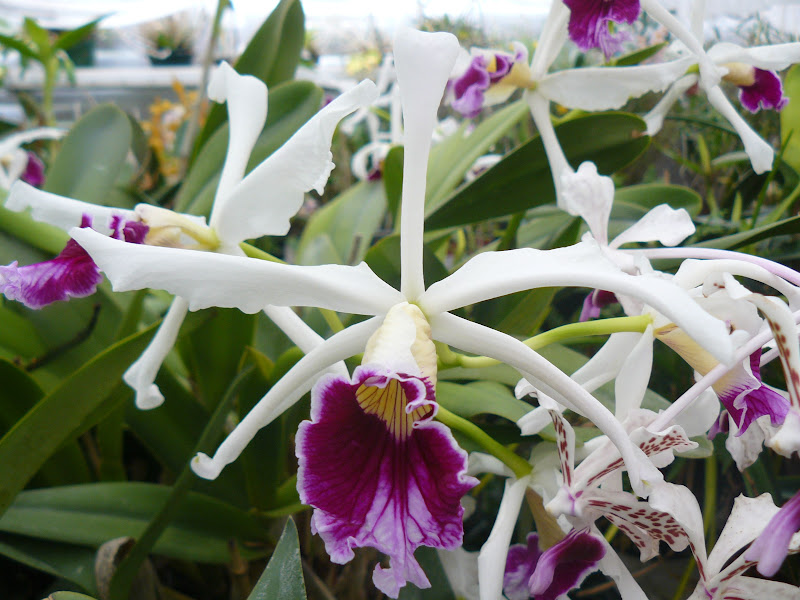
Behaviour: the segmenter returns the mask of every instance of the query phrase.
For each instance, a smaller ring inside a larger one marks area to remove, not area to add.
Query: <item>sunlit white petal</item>
[[[719,64],[725,63],[738,62],[749,64],[761,69],[775,71],[780,71],[800,61],[800,43],[796,42],[744,48],[732,43],[723,42],[716,44],[709,49],[708,56],[715,62]]]
[[[656,241],[666,246],[674,246],[680,243],[695,232],[695,227],[689,214],[685,209],[674,209],[666,204],[655,206],[638,221],[619,235],[611,242],[610,247],[617,248],[628,242],[643,242]]]

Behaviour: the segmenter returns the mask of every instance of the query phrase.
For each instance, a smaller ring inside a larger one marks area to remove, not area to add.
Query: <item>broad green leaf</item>
[[[25,57],[36,60],[40,60],[39,54],[31,48],[22,40],[2,34],[0,34],[0,45],[10,48],[15,50]]]
[[[368,250],[364,260],[379,277],[397,289],[400,287],[400,240],[399,235],[392,235],[381,240]],[[423,268],[425,276],[425,286],[427,287],[447,276],[448,271],[432,251],[425,245],[423,251]]]
[[[483,155],[515,125],[528,116],[528,106],[522,99],[503,108],[481,123],[466,136],[466,123],[454,134],[446,138],[432,148],[427,177],[426,202],[426,216],[435,213],[447,200],[451,193],[463,180],[465,175],[476,160]]]
[[[372,240],[382,223],[386,209],[386,200],[383,186],[378,182],[359,182],[345,191],[313,214],[304,228],[297,251],[297,263],[304,265],[337,264],[356,264],[362,261],[371,244]]]
[[[39,49],[41,56],[46,59],[50,54],[51,56],[53,50],[50,44],[49,35],[47,31],[36,23],[33,19],[25,16],[23,23],[23,28],[32,41]]]
[[[668,42],[661,42],[624,55],[616,59],[609,61],[609,66],[624,66],[637,65],[653,56],[668,45]]]
[[[87,113],[74,125],[61,144],[61,148],[48,171],[45,186],[46,191],[91,203],[104,204],[115,183],[129,151],[132,139],[131,128],[127,115],[115,106],[108,104],[95,107]]]
[[[306,592],[303,578],[302,567],[297,530],[293,520],[289,518],[268,565],[249,596],[247,600],[306,600]]]
[[[720,249],[728,249],[732,250],[767,239],[781,235],[795,235],[800,233],[800,216],[794,216],[771,224],[744,231],[734,234],[693,244],[692,247],[704,247]]]
[[[513,393],[507,386],[492,381],[479,381],[462,385],[444,381],[438,381],[436,391],[436,400],[448,410],[465,418],[470,418],[479,414],[492,414],[500,416],[514,422],[532,410],[533,406],[521,400],[516,399]]]
[[[702,198],[693,190],[685,186],[654,183],[656,184],[641,184],[616,189],[611,219],[636,221],[650,210],[661,204],[666,204],[675,209],[683,208],[693,217],[698,215],[702,208]]]
[[[783,87],[785,95],[791,100],[780,112],[781,138],[782,142],[786,147],[783,153],[783,161],[790,165],[794,170],[800,172],[800,99],[800,65],[794,65],[783,75]]]
[[[139,482],[119,482],[48,488],[21,492],[0,521],[0,531],[62,543],[96,547],[111,539],[119,537],[139,537],[171,493],[171,487]],[[229,540],[234,539],[239,542],[242,555],[248,559],[265,555],[260,541],[266,536],[266,531],[257,519],[243,510],[202,494],[190,492],[180,505],[177,515],[155,545],[153,552],[169,557],[200,562],[224,563],[230,560]]]
[[[284,83],[270,90],[268,99],[269,108],[265,126],[254,147],[246,171],[250,171],[290,138],[305,122],[319,110],[322,98],[322,90],[311,82],[302,81]],[[199,152],[181,186],[175,201],[176,210],[196,214],[207,214],[211,208],[227,150],[228,140],[228,127],[225,123],[212,134]]]
[[[155,330],[153,326],[112,346],[62,382],[60,386],[43,398],[0,439],[0,515],[4,512],[14,498],[54,452],[66,442],[76,436],[93,423],[85,423],[86,419],[96,411],[114,388],[119,385],[122,374],[145,347],[150,340]]]
[[[401,200],[404,153],[404,148],[401,146],[396,146],[390,149],[383,162],[382,179],[384,185],[389,213],[392,216],[393,222],[397,222]]]
[[[457,226],[512,214],[555,201],[555,193],[549,165],[541,139],[537,136],[516,149],[469,184],[464,186],[442,201],[441,206],[426,219],[427,230]],[[649,137],[644,134],[645,124],[639,117],[624,113],[611,112],[577,117],[556,126],[556,134],[569,161],[576,169],[583,161],[594,161],[600,173],[607,174],[615,172],[639,156],[649,144]]]
[[[0,304],[0,346],[8,349],[20,356],[30,358],[44,353],[45,347],[37,331],[29,321],[22,316],[11,310],[4,305]]]
[[[0,534],[0,554],[27,566],[52,575],[73,583],[92,594],[96,593],[94,574],[95,550],[86,547],[67,544],[54,543],[50,541],[9,534]]]
[[[270,15],[254,35],[235,65],[236,71],[243,75],[253,75],[265,83],[269,89],[292,78],[299,61],[301,51],[303,47],[305,34],[303,9],[299,0],[281,0]],[[215,104],[210,111],[205,124],[195,143],[193,154],[193,161],[204,144],[211,136],[227,119],[225,107]]]

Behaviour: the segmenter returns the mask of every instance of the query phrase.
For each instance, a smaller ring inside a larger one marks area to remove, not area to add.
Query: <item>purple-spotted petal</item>
[[[768,109],[780,110],[785,107],[788,102],[788,98],[783,95],[783,89],[781,81],[777,74],[771,71],[758,68],[754,68],[754,76],[755,80],[752,85],[740,87],[739,99],[742,104],[746,108],[752,113],[758,112],[761,108]]]
[[[35,187],[41,187],[44,183],[44,164],[38,156],[31,152],[27,152],[28,161],[25,170],[20,178],[25,182]]]
[[[796,532],[800,531],[800,492],[798,492],[770,519],[763,531],[746,552],[745,559],[749,561],[758,561],[757,571],[767,577],[772,577],[777,572],[788,553],[792,538]]]
[[[605,546],[601,541],[587,531],[580,531],[572,530],[564,539],[544,552],[539,559],[534,572],[529,581],[529,589],[530,595],[538,600],[555,600],[562,597],[570,590],[580,585],[584,578],[590,573],[598,568],[598,563],[605,554]]]
[[[519,544],[511,546],[508,551],[503,582],[503,593],[511,600],[526,600],[530,599],[529,582],[543,553],[539,548],[538,535],[533,532],[527,535],[526,545]]]
[[[400,588],[410,581],[420,587],[429,587],[429,582],[413,554],[420,544],[449,550],[460,545],[463,535],[461,497],[478,482],[466,474],[467,454],[457,446],[447,427],[431,420],[436,410],[432,387],[423,379],[393,373],[368,365],[357,368],[351,381],[339,376],[325,376],[312,389],[311,421],[302,422],[298,431],[296,453],[299,460],[298,485],[301,501],[315,507],[311,526],[323,539],[332,561],[342,564],[353,558],[355,547],[373,547],[390,557],[389,568],[377,566],[373,575],[374,584],[388,596],[397,597]]]
[[[609,28],[610,22],[631,24],[637,19],[640,13],[640,7],[639,0],[564,0],[564,4],[571,10],[568,27],[569,37],[583,50],[588,50],[592,48],[600,48],[607,57],[618,50],[625,36],[612,34]]]

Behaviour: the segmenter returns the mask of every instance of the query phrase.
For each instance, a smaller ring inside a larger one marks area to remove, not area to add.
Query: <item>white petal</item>
[[[737,436],[738,430],[733,418],[728,415],[729,429],[729,433],[725,443],[726,448],[734,460],[739,471],[742,472],[754,463],[759,457],[765,442],[765,435],[764,430],[761,426],[761,422],[769,423],[769,415],[764,415],[751,424],[745,432]]]
[[[731,104],[717,85],[706,90],[709,101],[733,126],[742,140],[745,150],[750,158],[755,173],[761,173],[771,170],[774,152],[771,146],[764,140],[748,125]]]
[[[197,475],[206,479],[215,479],[225,466],[236,460],[258,431],[280,415],[312,388],[320,373],[330,366],[362,351],[368,339],[381,323],[381,318],[373,318],[347,328],[335,334],[307,354],[286,373],[253,408],[220,445],[213,457],[200,453],[192,459],[191,467]]]
[[[624,460],[629,474],[632,486],[638,495],[646,497],[650,486],[664,480],[663,476],[650,462],[641,450],[633,444],[622,426],[600,402],[561,371],[523,343],[508,335],[481,325],[470,322],[450,314],[438,314],[430,320],[435,339],[466,351],[486,355],[515,367],[526,379],[546,382],[546,389],[542,390],[549,395],[561,395],[568,399],[578,410],[604,432],[618,449]]]
[[[672,209],[667,203],[655,207],[649,211],[637,222],[614,239],[610,245],[613,249],[629,242],[643,242],[656,241],[666,246],[674,246],[680,243],[695,232],[695,227],[689,214],[685,209]]]
[[[596,389],[615,378],[620,371],[626,359],[641,338],[641,334],[633,332],[613,333],[601,348],[579,369],[572,374],[572,379],[590,392]]]
[[[708,50],[708,55],[713,61],[719,64],[723,63],[738,62],[749,64],[761,69],[773,71],[780,71],[800,61],[800,43],[795,42],[746,48],[730,43],[718,43]]]
[[[694,61],[692,57],[653,65],[622,67],[592,67],[577,69],[570,69],[549,74],[538,83],[537,92],[550,100],[567,107],[591,111],[617,109],[626,104],[629,99],[641,96],[648,92],[657,92],[665,90],[682,76]]]
[[[72,228],[80,225],[83,215],[91,216],[93,223],[93,227],[102,233],[107,234],[112,231],[108,226],[113,217],[117,216],[127,220],[138,220],[133,211],[88,203],[61,196],[40,190],[22,181],[17,181],[11,188],[5,206],[9,211],[22,212],[30,207],[33,220],[50,224],[67,231]]]
[[[599,244],[608,245],[608,223],[614,198],[615,187],[613,181],[610,177],[599,175],[595,164],[588,161],[582,163],[575,173],[567,172],[561,175],[561,197],[559,207],[574,216],[580,216],[588,225],[592,235]]]
[[[663,125],[664,118],[675,103],[690,88],[697,83],[699,79],[697,75],[691,74],[678,79],[667,91],[655,106],[647,114],[642,117],[647,125],[646,135],[653,136],[659,132]]]
[[[735,500],[733,507],[725,525],[708,558],[708,568],[710,574],[715,574],[720,572],[727,561],[739,551],[758,537],[774,514],[780,510],[775,505],[770,494],[765,493],[755,498],[749,498],[740,494]]]
[[[568,30],[567,26],[570,14],[569,9],[561,2],[552,2],[549,12],[541,33],[531,61],[531,72],[533,80],[538,80],[543,77],[557,57],[568,38]]]
[[[615,417],[622,422],[633,411],[640,408],[645,393],[647,389],[653,364],[653,328],[650,324],[624,362],[615,383]]]
[[[543,287],[577,286],[601,289],[636,298],[648,304],[669,317],[721,362],[731,364],[733,349],[724,323],[706,312],[678,286],[655,275],[627,275],[602,256],[597,246],[590,242],[582,242],[573,246],[545,251],[527,248],[501,252],[486,252],[475,257],[447,278],[431,286],[418,303],[426,314],[431,315],[522,290]]]
[[[647,600],[647,597],[628,569],[619,557],[616,552],[606,541],[602,534],[596,531],[596,537],[603,541],[606,548],[606,552],[602,559],[599,561],[598,566],[601,572],[614,579],[622,600]]]
[[[507,480],[503,496],[493,528],[478,557],[478,575],[481,600],[497,600],[502,598],[503,580],[509,546],[525,492],[531,476],[527,476],[517,480]]]
[[[472,476],[476,476],[481,474],[490,473],[506,477],[513,477],[513,472],[501,461],[495,457],[481,452],[472,452],[469,454],[467,474]]]
[[[689,407],[678,415],[674,420],[675,423],[683,428],[688,437],[693,437],[706,434],[719,416],[720,412],[720,403],[717,396],[711,388],[709,388],[696,399],[695,399]]]
[[[360,106],[371,103],[377,95],[374,84],[365,80],[330,103],[298,130],[288,141],[248,174],[231,192],[225,200],[224,211],[215,212],[210,223],[221,239],[230,244],[237,244],[243,240],[268,235],[286,235],[290,226],[289,219],[296,214],[302,204],[305,192],[315,188],[321,194],[334,166],[330,149],[332,137],[339,120]]]
[[[23,144],[40,139],[58,139],[62,137],[67,133],[66,129],[55,128],[51,127],[40,127],[10,134],[0,140],[0,157],[3,157],[17,149]]]
[[[163,403],[164,398],[158,387],[154,382],[162,363],[175,344],[180,328],[188,309],[188,302],[176,296],[156,334],[140,357],[130,366],[123,376],[124,381],[136,392],[135,401],[139,409],[146,410],[158,407]]]
[[[738,576],[730,582],[729,587],[733,595],[725,597],[736,598],[742,600],[798,600],[799,593],[798,587],[787,583],[779,582],[756,578],[743,576]]]
[[[447,82],[460,48],[457,38],[450,33],[425,33],[404,28],[397,35],[394,45],[395,64],[402,102],[404,155],[401,218],[401,290],[409,301],[415,301],[424,290],[422,263],[423,245],[424,211],[427,167],[432,135],[437,122],[437,114]]]
[[[683,486],[664,482],[655,487],[649,499],[649,503],[653,508],[670,514],[680,525],[686,533],[694,547],[693,552],[697,560],[705,566],[707,564],[704,535],[703,518],[696,498],[690,490]]]
[[[313,306],[361,314],[382,314],[402,299],[399,293],[381,280],[363,263],[355,267],[338,265],[296,266],[209,252],[131,244],[112,239],[87,229],[75,229],[69,232],[91,256],[101,270],[105,272],[117,292],[147,288],[162,289],[187,299],[190,311],[209,307],[236,308],[251,314],[260,311],[269,304],[288,306]]]
[[[462,600],[479,600],[478,566],[478,553],[465,551],[462,547],[458,547],[451,551],[437,550],[442,567],[456,597]],[[472,498],[468,496],[464,498]]]
[[[229,136],[226,156],[216,194],[210,222],[214,228],[226,209],[231,191],[242,179],[252,150],[266,120],[267,112],[267,87],[262,81],[251,75],[239,75],[227,62],[222,62],[212,75],[208,87],[208,97],[218,103],[227,102]]]
[[[520,431],[521,435],[527,436],[537,434],[552,423],[552,419],[550,415],[549,409],[543,406],[539,406],[530,411],[520,418],[516,423]]]
[[[534,121],[542,141],[547,157],[557,196],[558,207],[563,209],[563,205],[561,185],[563,175],[574,172],[566,158],[555,133],[550,114],[550,103],[548,99],[535,91],[526,91],[524,97],[527,101]]]

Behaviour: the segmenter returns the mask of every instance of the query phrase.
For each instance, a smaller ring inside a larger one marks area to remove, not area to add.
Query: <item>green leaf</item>
[[[425,589],[420,589],[410,583],[401,589],[397,600],[456,600],[454,593],[440,560],[436,549],[422,546],[415,553],[415,557],[419,562],[432,586]]]
[[[458,226],[512,214],[555,201],[555,193],[549,165],[541,139],[537,136],[516,149],[483,174],[442,201],[441,206],[426,219],[427,230]],[[585,161],[594,161],[600,173],[610,174],[625,166],[641,154],[649,144],[650,138],[644,134],[646,127],[643,120],[632,114],[611,112],[577,117],[557,126],[556,134],[569,161],[575,168]]]
[[[322,98],[323,91],[311,82],[303,81],[292,81],[275,87],[269,91],[269,109],[265,126],[255,145],[246,169],[247,173],[264,160],[283,144],[312,116],[318,111]],[[217,129],[210,137],[199,152],[181,186],[175,201],[176,210],[196,214],[207,214],[211,208],[227,150],[228,140],[228,127],[226,123]]]
[[[684,186],[654,183],[655,184],[642,184],[616,189],[611,218],[619,220],[632,221],[637,221],[653,208],[662,204],[667,204],[674,209],[684,208],[692,217],[698,216],[702,208],[702,198],[693,190]]]
[[[390,149],[385,158],[383,163],[382,180],[384,185],[389,213],[392,216],[393,222],[397,222],[401,202],[404,149],[402,146],[395,146]]]
[[[236,71],[243,75],[253,75],[265,83],[270,90],[279,84],[292,78],[299,61],[301,51],[303,47],[305,34],[303,9],[299,0],[281,0],[270,15],[255,34],[235,64]],[[228,119],[225,107],[216,103],[211,109],[205,124],[195,143],[192,162],[208,139]],[[270,112],[272,101],[270,97]]]
[[[379,277],[397,289],[400,289],[400,240],[399,235],[392,235],[381,240],[368,250],[364,260]],[[448,271],[432,251],[425,245],[423,251],[423,268],[425,276],[425,284],[426,288],[447,276]]]
[[[494,414],[515,422],[534,408],[526,402],[517,399],[508,387],[492,381],[479,381],[462,385],[444,381],[438,381],[436,391],[436,400],[448,410],[465,418],[470,418],[479,414]]]
[[[122,374],[144,349],[155,331],[155,325],[110,347],[68,378],[56,389],[41,400],[0,439],[0,514],[2,514],[16,496],[50,456],[65,442],[75,437],[91,424],[84,421],[97,410],[115,387],[119,385]]]
[[[297,530],[293,520],[289,518],[268,565],[247,600],[306,600],[306,593],[302,571],[302,567]]]
[[[691,247],[704,247],[720,249],[735,249],[780,235],[795,235],[800,233],[800,216],[794,216],[777,222],[734,234],[693,244]]]
[[[303,231],[297,250],[297,263],[304,265],[339,264],[356,264],[362,261],[371,244],[372,240],[382,223],[386,209],[386,200],[383,186],[378,182],[359,182],[345,191],[312,215]]]
[[[46,60],[48,56],[52,55],[53,50],[50,44],[49,35],[47,31],[41,27],[32,19],[26,16],[23,22],[23,28],[32,41],[38,48],[42,57]]]
[[[45,191],[96,204],[104,204],[115,183],[129,151],[132,137],[129,120],[125,113],[115,106],[108,104],[95,107],[83,116],[72,128],[63,141],[60,150],[48,171],[45,186]]]
[[[22,40],[6,35],[0,34],[0,45],[2,45],[15,50],[25,57],[32,59],[41,61],[40,55],[31,48]]]
[[[105,18],[105,15],[78,27],[63,33],[57,38],[53,45],[53,50],[66,50],[90,36],[95,30],[100,21]]]
[[[139,482],[120,482],[116,483],[99,483],[23,491],[0,520],[0,531],[63,543],[97,547],[111,539],[119,537],[139,537],[153,517],[164,505],[171,492],[171,487]],[[248,558],[263,556],[265,552],[261,544],[266,535],[265,529],[256,518],[243,510],[202,494],[189,492],[180,505],[175,517],[156,543],[153,552],[168,557],[201,562],[224,563],[230,560],[229,540],[234,539],[239,542],[242,556]]]
[[[44,353],[45,347],[37,331],[29,321],[4,305],[0,304],[0,346],[8,349],[20,356],[28,358]]]
[[[638,65],[656,54],[668,45],[668,42],[661,42],[624,55],[609,62],[609,66],[625,66]]]
[[[791,100],[780,112],[780,123],[782,144],[786,144],[782,159],[786,163],[790,165],[794,170],[800,172],[800,101],[796,100],[800,97],[800,65],[793,65],[783,77],[783,87],[785,95]]]

